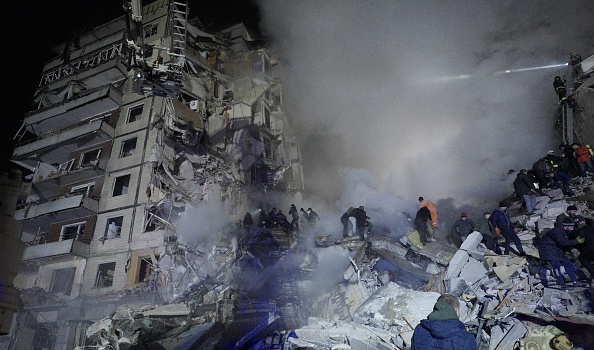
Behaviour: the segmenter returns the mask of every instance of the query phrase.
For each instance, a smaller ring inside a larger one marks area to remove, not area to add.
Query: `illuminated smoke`
[[[553,76],[567,73],[565,66],[529,70],[524,67],[550,66],[552,62],[566,62],[570,50],[576,50],[587,58],[594,32],[592,8],[587,0],[561,3],[532,1],[478,1],[471,4],[455,1],[381,1],[363,2],[354,0],[298,1],[263,0],[259,2],[262,20],[261,29],[275,44],[285,69],[284,82],[290,103],[288,110],[294,120],[303,154],[307,190],[330,203],[339,205],[337,212],[355,204],[361,182],[374,181],[372,202],[387,192],[412,207],[419,194],[431,199],[454,198],[456,204],[494,202],[511,193],[511,178],[505,175],[508,170],[528,167],[558,143],[553,127],[556,96],[552,86]],[[372,175],[366,180],[358,176],[358,182],[350,182],[348,173],[360,174],[362,169]],[[507,70],[524,74],[493,74]],[[439,77],[456,77],[441,81]]]

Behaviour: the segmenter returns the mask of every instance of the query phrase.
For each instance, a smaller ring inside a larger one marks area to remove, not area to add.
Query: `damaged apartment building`
[[[272,52],[255,44],[246,28],[241,23],[211,34],[201,31],[199,21],[191,19],[187,3],[159,0],[142,6],[132,2],[121,17],[98,27],[54,48],[57,56],[45,64],[33,101],[35,108],[25,115],[22,126],[15,137],[18,143],[12,154],[12,162],[29,172],[13,217],[22,228],[14,252],[20,252],[19,244],[26,244],[20,265],[9,270],[20,269],[13,282],[23,303],[10,324],[10,317],[3,318],[2,333],[10,332],[1,346],[19,349],[70,349],[87,344],[86,330],[94,322],[113,313],[122,301],[122,293],[148,284],[151,269],[177,239],[176,224],[194,206],[207,205],[238,221],[246,211],[261,206],[266,195],[272,190],[297,195],[303,188],[300,154],[283,107],[283,93],[279,63]],[[2,304],[3,310],[17,311],[16,297],[9,306]],[[126,301],[134,303],[134,296],[128,292]]]

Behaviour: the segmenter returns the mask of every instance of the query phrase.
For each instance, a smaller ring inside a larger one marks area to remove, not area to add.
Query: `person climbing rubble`
[[[536,206],[536,190],[531,178],[528,174],[526,169],[521,169],[513,183],[515,194],[519,197],[523,199],[524,204],[527,215],[532,215]]]
[[[553,228],[543,233],[542,237],[537,241],[537,246],[542,266],[551,270],[558,283],[561,288],[565,288],[566,284],[565,279],[561,271],[562,264],[571,281],[569,285],[574,286],[578,278],[575,273],[576,269],[572,262],[566,258],[563,250],[567,247],[574,246],[584,242],[583,238],[574,239],[570,240],[567,236],[567,233],[573,231],[574,227],[574,221],[569,218],[565,218],[561,224],[558,224]],[[541,268],[540,275],[544,285],[547,286],[546,272],[546,268]]]
[[[248,212],[247,212],[244,217],[243,220],[243,224],[244,228],[248,229],[253,226],[254,222],[252,217],[250,213]]]
[[[451,240],[458,248],[465,241],[469,234],[474,231],[474,222],[468,218],[466,212],[462,212],[458,220],[452,225],[451,232]]]
[[[474,229],[482,234],[482,238],[481,242],[490,250],[499,254],[501,253],[497,245],[498,236],[494,229],[492,224],[490,220],[491,213],[485,212],[477,221]]]
[[[319,216],[312,208],[308,208],[307,210],[307,214],[308,222],[311,226],[314,226],[319,220]]]
[[[425,207],[429,210],[432,228],[433,228],[433,231],[434,235],[437,231],[438,225],[438,215],[437,210],[433,202],[426,200],[425,200],[422,196],[418,199],[420,204],[419,209]],[[434,241],[435,239],[428,236],[428,237],[430,241]]]
[[[574,223],[576,222],[576,218],[578,210],[576,206],[574,205],[569,205],[567,208],[565,213],[562,213],[557,216],[555,221],[558,223],[561,223],[567,218],[571,219]]]
[[[427,220],[429,220],[431,216],[429,209],[426,207],[420,207],[417,212],[414,221],[415,229],[418,231],[421,244],[425,245],[432,239],[430,236],[427,225]]]
[[[509,254],[510,251],[517,255],[524,256],[526,255],[524,251],[520,240],[513,228],[513,226],[506,210],[508,205],[504,202],[500,202],[499,207],[494,210],[491,215],[491,221],[496,231],[504,237],[505,241],[504,246],[505,250],[505,254]],[[513,241],[518,251],[516,251],[511,248],[511,242]]]
[[[578,215],[575,221],[577,222],[576,239],[579,243],[576,248],[580,252],[578,259],[583,267],[589,272],[590,276],[589,282],[590,286],[594,288],[594,227],[586,224],[586,220],[582,215]]]
[[[444,294],[439,297],[427,319],[421,320],[420,324],[416,326],[412,338],[412,345],[411,350],[445,350],[449,349],[454,350],[470,350],[477,349],[477,345],[474,337],[471,333],[467,331],[464,325],[459,319],[459,299],[449,294]]]

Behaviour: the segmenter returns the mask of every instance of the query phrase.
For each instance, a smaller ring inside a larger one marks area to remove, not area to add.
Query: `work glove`
[[[576,239],[579,244],[583,244],[585,242],[585,238],[583,237],[580,237],[576,238]]]

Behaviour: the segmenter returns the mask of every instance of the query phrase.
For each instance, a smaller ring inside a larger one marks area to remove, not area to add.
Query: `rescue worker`
[[[298,231],[299,229],[299,215],[296,206],[292,203],[288,212],[291,217],[290,227],[291,231]]]
[[[594,166],[593,166],[590,154],[588,147],[575,143],[571,146],[574,151],[574,155],[577,161],[581,171],[581,175],[585,177],[588,175],[588,171],[594,173]]]
[[[563,157],[559,157],[555,155],[553,150],[549,150],[546,157],[544,159],[548,162],[549,167],[552,171],[553,175],[554,186],[562,189],[564,195],[569,196],[574,196],[575,194],[571,187],[571,183],[573,179],[570,174],[563,169],[561,165],[564,160]]]
[[[444,294],[439,297],[436,302],[431,313],[415,327],[411,344],[411,350],[477,350],[477,344],[473,335],[466,329],[464,325],[459,319],[459,299],[449,294]]]
[[[505,253],[509,254],[510,251],[517,255],[524,256],[526,255],[524,251],[520,240],[513,228],[511,221],[507,212],[506,213],[507,205],[505,202],[500,202],[498,208],[493,211],[490,218],[494,228],[500,234],[504,237],[505,241],[504,247],[505,249]],[[511,249],[511,242],[513,241],[518,251]]]
[[[308,208],[307,211],[308,223],[313,226],[314,225],[316,224],[319,219],[319,215],[314,211],[313,212],[312,208]]]
[[[349,207],[347,211],[341,216],[340,220],[343,226],[343,237],[347,237],[349,229],[350,223],[349,217],[353,217],[353,213],[354,207]]]
[[[249,229],[254,224],[253,219],[250,213],[248,212],[247,212],[244,217],[243,220],[243,224],[244,228]]]
[[[575,224],[578,210],[576,206],[574,205],[569,205],[567,208],[565,213],[559,214],[556,218],[555,222],[560,223],[561,223],[567,218],[571,219]]]
[[[428,231],[427,222],[431,217],[431,214],[427,206],[419,208],[416,214],[414,222],[415,228],[418,232],[420,241],[422,245],[426,245],[431,239]]]
[[[529,215],[533,214],[534,210],[536,206],[536,202],[535,187],[532,181],[532,179],[527,173],[527,169],[521,169],[513,183],[514,189],[517,196],[522,198],[524,202],[526,209],[526,213]]]
[[[560,104],[566,100],[566,90],[565,83],[566,85],[566,80],[561,78],[560,76],[555,76],[553,84],[555,91],[558,95]]]
[[[464,211],[460,216],[460,217],[452,226],[451,231],[451,235],[455,240],[458,247],[465,241],[469,234],[474,231],[474,222],[468,218],[466,213]]]
[[[482,217],[476,221],[475,230],[482,234],[482,238],[481,242],[485,244],[488,249],[495,252],[499,254],[500,252],[497,246],[497,240],[498,238],[496,233],[490,220],[491,213],[485,212]]]
[[[434,231],[438,228],[438,218],[437,211],[435,205],[430,201],[426,200],[425,201],[423,197],[419,197],[419,202],[420,204],[419,209],[425,207],[429,210],[432,227],[433,227]]]
[[[578,258],[583,267],[589,272],[590,276],[590,286],[594,288],[594,227],[586,224],[585,218],[579,215],[576,217],[577,225],[577,230],[576,232],[578,243],[581,243],[576,247],[580,253]]]
[[[367,228],[369,234],[371,230],[369,221],[369,217],[367,215],[365,209],[364,211],[364,206],[360,206],[352,210],[352,215],[355,219],[356,223],[356,231],[361,241],[365,240],[365,228]]]
[[[567,236],[567,233],[573,231],[574,227],[574,221],[569,218],[565,218],[561,225],[558,224],[553,228],[545,232],[537,245],[541,263],[546,264],[550,267],[560,287],[564,288],[566,284],[564,277],[560,269],[562,264],[571,281],[569,285],[575,285],[577,278],[575,271],[575,266],[565,257],[563,249],[566,247],[578,245],[583,239],[578,240],[574,239],[570,240]],[[541,278],[546,287],[546,277],[544,278],[542,269],[541,271]]]
[[[567,63],[573,67],[572,72],[572,77],[574,80],[579,79],[583,72],[581,61],[582,63],[582,60],[581,55],[577,54],[577,52],[575,51],[571,51],[569,55],[571,60]]]

